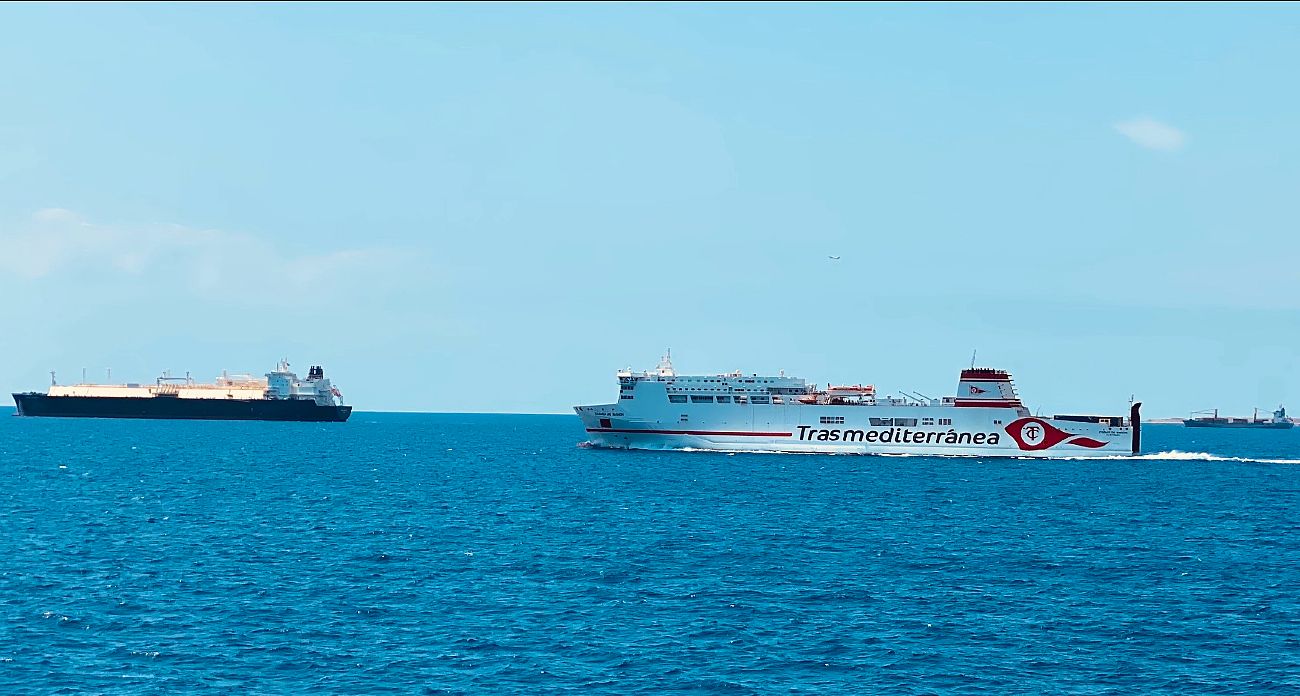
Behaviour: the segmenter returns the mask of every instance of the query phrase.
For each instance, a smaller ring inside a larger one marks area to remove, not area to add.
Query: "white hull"
[[[1021,418],[1008,409],[960,409],[966,413],[953,413],[953,426],[873,427],[867,414],[848,414],[843,424],[821,425],[822,413],[840,417],[846,410],[872,410],[871,417],[882,418],[881,412],[897,413],[897,409],[862,407],[749,406],[769,412],[755,415],[759,427],[741,422],[748,419],[726,418],[694,411],[683,424],[679,416],[649,420],[632,416],[617,405],[578,407],[591,445],[632,449],[699,449],[703,450],[900,455],[1039,457],[1109,457],[1131,454],[1132,428],[1039,418]],[[1060,441],[1041,448],[1044,434],[1063,433]],[[1037,426],[1040,432],[1025,432]]]
[[[635,449],[683,449],[848,454],[1069,458],[1129,456],[1138,442],[1129,418],[1117,417],[1069,416],[1046,418],[1033,416],[1019,401],[1006,373],[973,371],[960,382],[958,396],[929,402],[874,398],[874,391],[858,387],[864,397],[856,401],[834,400],[835,390],[800,392],[803,380],[722,375],[709,377],[679,377],[674,373],[635,375],[620,373],[622,386],[618,403],[575,407],[593,446]],[[782,403],[754,403],[765,399]],[[820,403],[800,403],[816,398]]]

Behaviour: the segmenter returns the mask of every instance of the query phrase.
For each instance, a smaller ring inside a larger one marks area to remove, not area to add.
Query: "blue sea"
[[[1078,461],[608,451],[578,447],[585,434],[574,416],[356,414],[348,424],[309,424],[0,418],[0,694],[380,693],[407,694],[977,694],[1300,693],[1300,433],[1145,427],[1146,458]]]

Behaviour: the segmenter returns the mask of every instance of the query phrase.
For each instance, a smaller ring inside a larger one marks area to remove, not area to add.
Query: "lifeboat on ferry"
[[[828,394],[832,396],[874,396],[875,390],[873,385],[854,385],[850,386],[832,386],[828,388]]]
[[[874,401],[875,390],[873,385],[828,386],[826,397],[827,403],[841,405],[858,405]]]

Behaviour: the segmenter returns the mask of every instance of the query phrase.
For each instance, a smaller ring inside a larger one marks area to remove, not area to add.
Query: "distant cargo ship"
[[[1140,452],[1140,403],[1132,403],[1127,416],[1072,415],[1036,416],[1022,403],[1008,372],[989,368],[962,369],[955,396],[931,398],[922,395],[880,396],[872,385],[818,387],[798,377],[749,374],[679,375],[666,355],[654,372],[619,371],[618,402],[574,407],[590,437],[590,445],[634,449],[758,450],[800,453],[910,454],[1021,457],[1090,457],[1124,455]]]
[[[287,361],[282,361],[264,379],[223,373],[214,383],[197,383],[189,377],[172,377],[166,372],[153,385],[127,384],[95,384],[57,385],[51,372],[51,385],[47,393],[31,392],[13,394],[19,416],[161,419],[302,421],[346,422],[353,408],[342,404],[340,392],[325,377],[321,366],[312,366],[303,380],[290,370]]]
[[[1252,418],[1219,417],[1217,408],[1210,412],[1199,412],[1203,413],[1212,413],[1212,415],[1197,416],[1194,412],[1191,418],[1182,420],[1186,427],[1231,428],[1282,429],[1289,429],[1294,427],[1294,423],[1288,418],[1284,407],[1279,405],[1279,409],[1273,412],[1273,417],[1269,419],[1262,419],[1258,417],[1258,408]]]

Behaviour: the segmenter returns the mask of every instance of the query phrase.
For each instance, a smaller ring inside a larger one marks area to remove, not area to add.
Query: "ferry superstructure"
[[[92,384],[59,385],[51,372],[51,385],[46,393],[30,392],[13,394],[19,416],[172,419],[306,421],[347,421],[353,407],[342,404],[342,395],[325,376],[321,366],[311,366],[304,380],[290,370],[288,362],[282,359],[263,379],[247,375],[229,375],[224,373],[212,383],[198,383],[190,377],[173,377],[166,372],[152,384]]]
[[[956,396],[935,399],[916,396],[881,397],[871,385],[831,386],[821,389],[800,378],[751,374],[678,375],[666,355],[654,372],[618,371],[619,397],[615,403],[575,407],[593,446],[638,449],[690,449],[808,453],[902,454],[1022,457],[1092,457],[1136,454],[1140,449],[1140,403],[1131,403],[1128,416],[1064,415],[1037,417],[1022,403],[1009,373],[988,367],[961,370]]]

